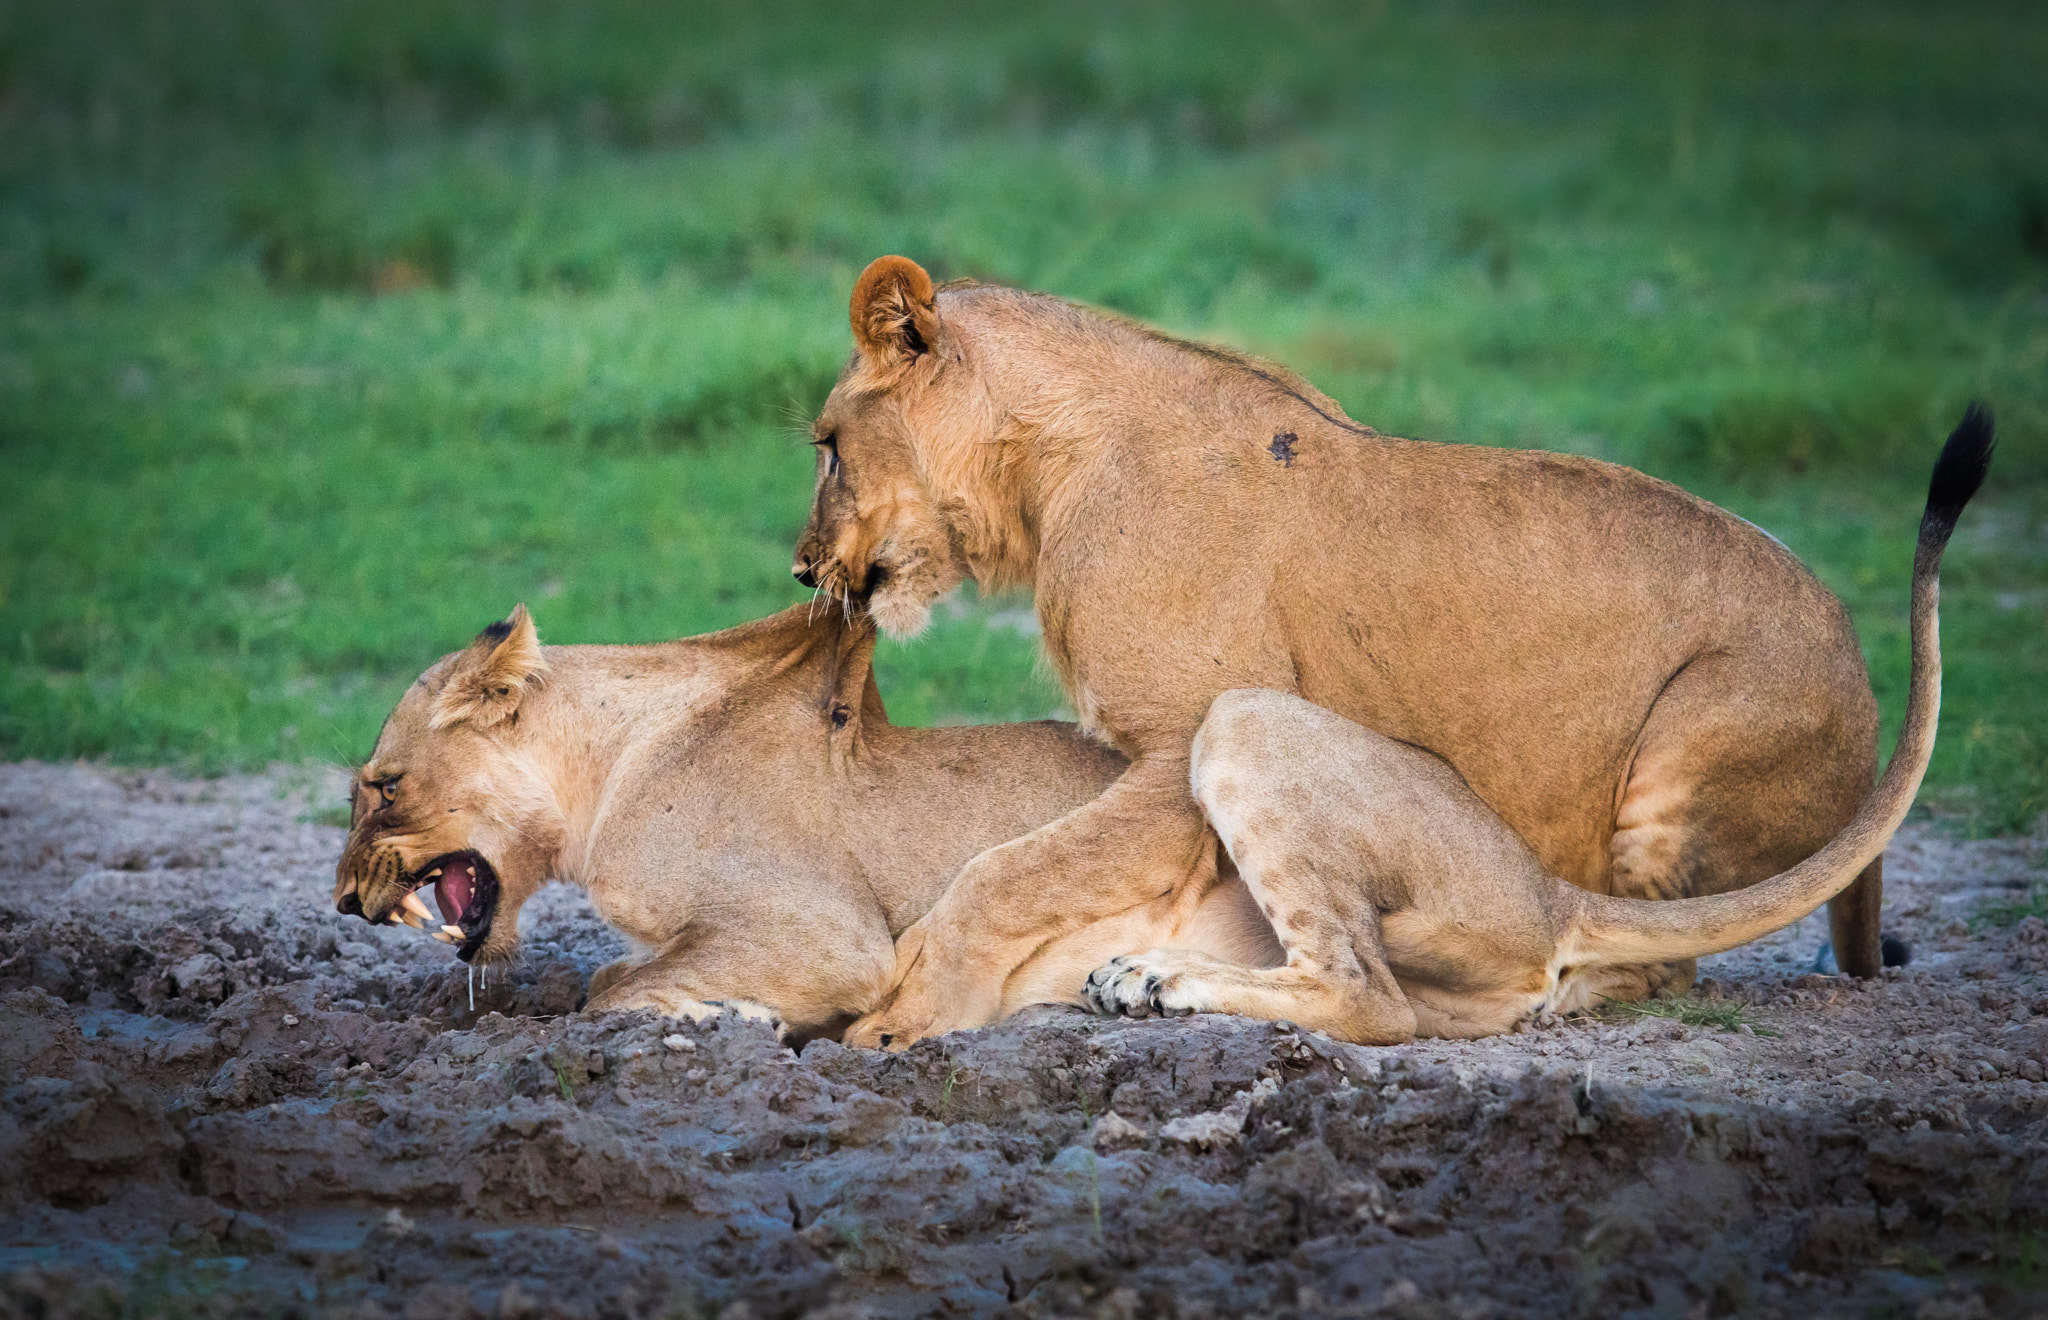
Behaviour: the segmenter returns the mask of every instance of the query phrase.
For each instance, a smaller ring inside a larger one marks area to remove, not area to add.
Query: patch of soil
[[[2048,1302],[2048,925],[1972,922],[1972,913],[2048,879],[2038,842],[1956,842],[1915,827],[1891,851],[1889,929],[1916,945],[1915,963],[1865,984],[1813,973],[1824,916],[1707,964],[1684,1021],[1627,1015],[1549,1021],[1492,1041],[1356,1049],[1289,1026],[1213,1017],[1132,1023],[1052,1008],[888,1056],[815,1042],[798,1058],[754,1023],[579,1015],[584,978],[620,949],[577,892],[557,887],[527,907],[525,960],[475,988],[441,944],[335,915],[328,899],[343,832],[309,817],[340,799],[338,782],[305,770],[203,782],[84,766],[0,765],[0,1315],[699,1316],[1409,1316],[2030,1315]]]

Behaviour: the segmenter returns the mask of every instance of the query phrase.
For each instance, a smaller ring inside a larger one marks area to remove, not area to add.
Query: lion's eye
[[[837,475],[840,465],[840,460],[837,448],[837,437],[835,431],[815,440],[814,444],[826,454],[827,465],[826,469],[827,475]]]
[[[376,785],[385,803],[394,802],[397,796],[398,788],[398,780],[394,778],[379,783]]]

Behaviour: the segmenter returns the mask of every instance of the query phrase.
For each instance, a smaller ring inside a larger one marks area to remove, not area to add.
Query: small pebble
[[[295,1026],[299,1024],[299,1020],[297,1016],[290,1014],[285,1014],[282,1019],[285,1026]]]
[[[697,1047],[694,1041],[680,1034],[672,1034],[663,1039],[664,1046],[671,1051],[678,1052],[694,1052]]]

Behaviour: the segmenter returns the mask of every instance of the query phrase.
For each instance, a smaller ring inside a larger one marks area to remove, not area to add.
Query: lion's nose
[[[339,913],[345,916],[362,916],[363,912],[358,891],[353,888],[336,900],[336,908]]]
[[[798,582],[805,587],[816,588],[820,584],[813,563],[807,560],[799,560],[793,565],[792,572]]]

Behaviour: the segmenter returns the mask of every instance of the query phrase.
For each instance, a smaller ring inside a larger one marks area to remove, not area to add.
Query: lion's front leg
[[[897,939],[897,983],[878,1009],[857,1021],[846,1033],[847,1044],[899,1049],[925,1037],[988,1024],[1000,1010],[1005,983],[1045,942],[1180,889],[1202,874],[1210,858],[1204,822],[1188,792],[1185,758],[1140,758],[1101,797],[1026,836],[987,850],[970,861],[928,914]]]
[[[704,997],[704,988],[663,957],[644,962],[625,958],[601,968],[593,976],[585,1012],[650,1010],[668,1018],[685,1019],[698,1024],[727,1013],[767,1026],[779,1039],[787,1043],[791,1032],[782,1015],[772,1007],[750,999],[724,995]]]

